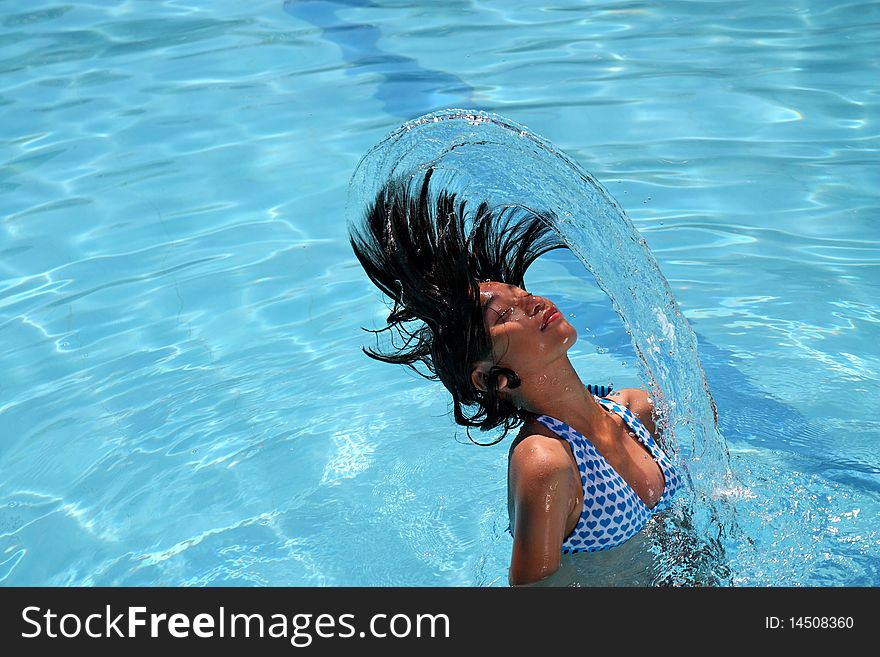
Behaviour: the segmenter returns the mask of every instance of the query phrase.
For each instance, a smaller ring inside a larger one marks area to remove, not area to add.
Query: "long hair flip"
[[[524,273],[536,258],[553,249],[568,248],[553,229],[550,215],[513,204],[494,210],[484,201],[474,209],[468,233],[468,203],[444,189],[433,195],[429,186],[434,169],[428,168],[422,177],[392,178],[382,186],[357,223],[348,227],[351,246],[368,277],[394,303],[385,327],[371,333],[391,332],[393,350],[385,353],[361,347],[367,356],[384,362],[406,365],[425,379],[440,380],[453,397],[453,416],[458,425],[488,430],[503,425],[504,431],[498,442],[523,419],[524,413],[498,394],[498,376],[505,374],[512,388],[520,384],[514,372],[496,365],[491,369],[486,394],[474,388],[470,375],[476,361],[492,359],[492,342],[482,316],[478,283],[491,280],[524,287]],[[464,406],[477,407],[469,416],[463,412]],[[428,372],[421,371],[416,364],[421,363]]]

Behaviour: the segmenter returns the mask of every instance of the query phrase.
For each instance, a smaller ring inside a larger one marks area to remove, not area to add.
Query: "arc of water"
[[[732,477],[727,448],[717,424],[717,411],[699,360],[696,338],[674,297],[670,287],[646,243],[618,203],[604,187],[573,160],[527,128],[495,114],[474,110],[449,109],[419,117],[402,125],[373,147],[359,162],[350,181],[347,218],[350,224],[359,221],[365,205],[386,179],[396,176],[417,176],[428,167],[433,167],[432,188],[441,185],[458,193],[461,199],[485,200],[496,207],[518,205],[548,213],[555,229],[609,298],[631,338],[642,376],[657,403],[659,427],[675,438],[664,445],[678,458],[694,495],[686,516],[698,534],[712,544],[714,552],[724,551],[717,537],[736,533],[733,511],[714,498],[713,492],[720,480]]]

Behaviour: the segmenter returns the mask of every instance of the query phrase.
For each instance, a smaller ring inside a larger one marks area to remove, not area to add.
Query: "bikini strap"
[[[587,384],[586,387],[590,393],[600,397],[605,397],[613,392],[613,387],[609,386],[593,384]]]

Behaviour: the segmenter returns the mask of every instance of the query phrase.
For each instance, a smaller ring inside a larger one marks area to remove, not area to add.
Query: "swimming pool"
[[[880,585],[878,406],[878,305],[877,42],[880,8],[874,3],[822,2],[538,3],[522,2],[273,2],[30,3],[27,11],[0,4],[0,197],[3,209],[0,240],[0,581],[5,585],[505,585],[511,541],[506,529],[506,442],[491,448],[473,447],[448,414],[448,393],[442,388],[361,354],[384,315],[382,303],[350,251],[344,221],[347,182],[361,154],[405,120],[445,107],[483,108],[509,117],[554,142],[607,187],[646,239],[694,332],[739,483],[717,492],[747,537],[719,574],[719,585]],[[575,259],[553,253],[529,270],[530,288],[555,298],[580,331],[571,356],[586,382],[640,385],[628,336],[599,288],[580,277]],[[688,583],[686,566],[657,558],[657,583]]]

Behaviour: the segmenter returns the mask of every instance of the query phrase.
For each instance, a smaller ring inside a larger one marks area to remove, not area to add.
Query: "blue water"
[[[348,180],[361,155],[403,121],[449,106],[497,111],[548,139],[606,185],[647,242],[696,336],[737,483],[719,482],[717,500],[734,514],[743,536],[728,538],[718,583],[726,585],[880,585],[880,403],[880,235],[875,227],[880,195],[877,161],[880,4],[865,2],[555,2],[286,2],[14,3],[0,2],[0,580],[5,585],[505,585],[511,540],[506,531],[506,446],[475,447],[452,421],[446,389],[360,353],[388,312],[349,250],[344,217]],[[570,355],[585,382],[641,386],[629,337],[607,299],[570,254],[555,252],[538,261],[526,277],[531,289],[558,302],[581,334]],[[655,555],[651,583],[687,582],[687,564],[665,561],[650,530],[629,551]],[[629,583],[627,569],[581,557],[573,583]]]

